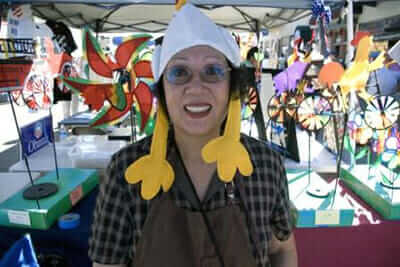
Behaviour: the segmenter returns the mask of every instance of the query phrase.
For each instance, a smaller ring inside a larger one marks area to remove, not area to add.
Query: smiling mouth
[[[200,113],[207,112],[211,110],[211,105],[185,105],[184,107],[185,111],[187,111],[193,113]]]

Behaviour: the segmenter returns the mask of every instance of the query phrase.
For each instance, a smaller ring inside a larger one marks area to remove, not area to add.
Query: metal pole
[[[60,180],[58,163],[57,159],[56,146],[56,142],[54,133],[53,124],[53,117],[51,107],[51,105],[50,104],[49,111],[51,123],[51,131],[53,142],[53,149],[55,164],[57,178],[58,182]]]
[[[135,110],[134,104],[132,104],[130,112],[131,131],[132,138],[131,139],[132,143],[135,143],[136,141],[136,114],[132,114],[136,111]]]
[[[308,186],[310,185],[311,181],[311,131],[308,130],[307,133],[308,131]]]
[[[346,57],[345,62],[347,67],[351,61],[353,57],[354,52],[354,48],[350,43],[352,39],[353,41],[354,35],[354,26],[353,7],[353,0],[347,0],[348,5],[347,6],[347,39],[346,43],[347,43],[346,53]]]
[[[31,172],[28,160],[23,147],[22,144],[22,137],[18,123],[15,110],[13,103],[13,101],[11,95],[11,91],[8,91],[8,95],[9,101],[11,105],[13,115],[17,130],[21,146],[22,154],[22,156],[24,160],[31,184],[34,185],[34,183]],[[36,198],[36,201],[38,209],[40,209],[39,201]]]
[[[265,130],[266,132],[266,130],[263,113],[262,110],[261,105],[260,90],[262,90],[262,88],[260,88],[261,83],[260,81],[256,81],[256,92],[257,104],[253,115],[254,115],[256,126],[257,126],[258,134],[259,139],[263,140],[267,140]],[[258,53],[260,53],[260,45],[261,39],[259,21],[255,20],[256,31],[258,44]],[[260,66],[256,66],[256,71],[261,71]]]

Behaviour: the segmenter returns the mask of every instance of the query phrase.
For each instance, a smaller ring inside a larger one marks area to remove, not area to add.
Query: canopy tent
[[[71,27],[78,28],[89,26],[94,32],[163,32],[175,11],[175,0],[85,0],[64,0],[42,1],[14,0],[13,3],[32,3],[33,14],[45,20],[49,19],[63,22]],[[292,22],[311,14],[311,8],[312,0],[192,0],[188,1],[204,9],[205,13],[214,21],[222,26],[238,31],[252,31],[257,32],[261,28],[269,29],[283,24]],[[343,4],[344,0],[325,0],[325,4]]]

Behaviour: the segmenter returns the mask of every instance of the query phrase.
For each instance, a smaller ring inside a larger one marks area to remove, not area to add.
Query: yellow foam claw
[[[162,161],[158,160],[150,155],[146,155],[135,162],[126,170],[125,175],[127,181],[134,184],[142,181],[141,190],[141,194],[143,198],[147,200],[152,199],[160,190],[162,186],[163,191],[168,191],[173,183],[174,179],[174,173],[172,168],[166,160]]]
[[[240,173],[245,176],[249,176],[253,172],[253,168],[247,151],[241,143],[221,136],[215,139],[210,142],[203,148],[202,153],[203,159],[208,163],[217,162],[217,169],[218,175],[222,181],[226,182],[230,182],[233,178],[237,169],[239,169]]]
[[[253,167],[247,150],[240,142],[240,99],[230,99],[228,116],[223,136],[218,137],[212,140],[203,147],[202,152],[203,160],[208,163],[217,162],[217,170],[219,178],[224,182],[228,182],[232,181],[237,168],[242,175],[247,176],[251,175],[253,171]]]
[[[141,194],[144,199],[148,200],[157,195],[161,188],[165,191],[168,191],[172,185],[174,180],[174,170],[166,159],[167,140],[168,130],[168,123],[165,112],[160,106],[159,108],[155,128],[150,151],[150,154],[142,157],[128,167],[125,173],[125,178],[127,182],[135,184],[142,181],[141,188]]]

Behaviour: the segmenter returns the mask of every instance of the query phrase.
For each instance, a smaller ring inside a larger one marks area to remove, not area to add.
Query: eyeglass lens
[[[201,80],[208,83],[215,83],[227,79],[227,73],[231,70],[223,65],[217,64],[208,64],[199,72]],[[166,74],[166,79],[169,83],[177,85],[181,85],[186,83],[190,81],[193,76],[193,71],[188,67],[184,65],[176,65],[167,69]]]

